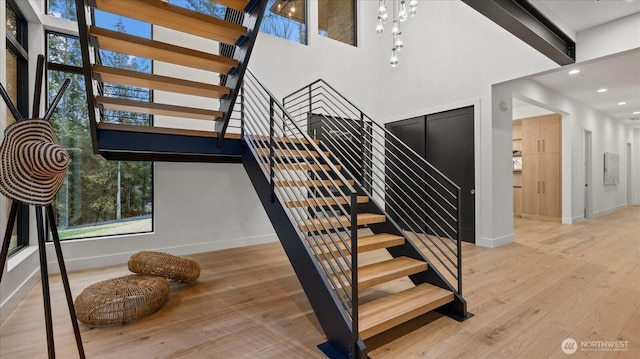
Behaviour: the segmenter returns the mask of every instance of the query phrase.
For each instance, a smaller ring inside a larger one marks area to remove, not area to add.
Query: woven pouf
[[[162,277],[133,274],[125,276],[106,280],[95,283],[84,289],[75,301],[75,306],[78,320],[90,326],[95,327],[109,326],[127,323],[148,316],[161,308],[168,299],[170,288],[168,281]]]
[[[198,263],[192,260],[164,253],[148,251],[142,251],[129,258],[128,265],[129,270],[135,273],[149,275],[155,275],[178,281],[179,282],[190,283],[196,280],[200,275],[200,267]]]

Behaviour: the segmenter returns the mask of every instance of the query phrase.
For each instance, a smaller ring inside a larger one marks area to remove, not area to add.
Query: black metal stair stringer
[[[273,203],[271,197],[271,185],[261,170],[260,165],[247,145],[243,144],[242,163],[270,220],[308,299],[327,338],[328,343],[341,353],[353,353],[351,339],[352,335],[350,325],[351,319],[344,316],[343,312],[337,305],[338,301],[326,280],[321,274],[321,270],[301,240],[299,235],[286,213],[282,204],[276,197]],[[357,344],[358,358],[367,358],[364,343],[360,339]]]

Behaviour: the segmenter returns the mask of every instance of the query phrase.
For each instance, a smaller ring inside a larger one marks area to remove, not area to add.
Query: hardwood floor
[[[574,225],[518,219],[515,224],[516,242],[496,249],[489,249],[467,245],[463,248],[464,293],[474,317],[462,324],[438,314],[428,314],[400,327],[405,336],[392,340],[384,333],[367,341],[372,359],[445,358],[640,358],[640,207],[631,207],[609,215]],[[192,255],[202,266],[202,277],[192,286],[173,284],[169,302],[159,311],[148,318],[122,326],[94,329],[81,325],[87,358],[324,358],[315,346],[324,341],[324,337],[284,253],[278,243]],[[0,359],[47,357],[40,286],[36,286],[0,327]],[[73,358],[77,355],[59,277],[52,276],[52,292],[57,354],[59,358]],[[561,352],[560,343],[567,337],[574,338],[580,347],[582,341],[628,341],[626,351],[581,351],[569,356]],[[96,281],[128,273],[126,265],[71,273],[72,292],[77,296],[83,288]]]

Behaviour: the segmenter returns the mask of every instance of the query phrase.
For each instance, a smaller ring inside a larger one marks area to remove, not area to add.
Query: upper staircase
[[[212,0],[225,8],[224,19],[171,4],[168,0],[76,0],[79,30],[94,152],[113,160],[208,161],[215,162],[240,161],[241,154],[239,124],[231,121],[232,112],[268,0]],[[150,39],[108,29],[95,24],[95,10],[149,23],[154,28],[177,32],[186,40],[178,44],[154,38]],[[168,68],[179,70],[149,73],[104,65],[100,55],[108,51],[178,66]],[[135,113],[154,116],[148,123],[127,123],[109,114]],[[120,96],[109,88],[120,86],[147,91],[150,95],[139,99]],[[203,42],[211,45],[210,49],[201,49]],[[182,78],[192,70],[192,74],[191,79]],[[197,102],[200,106],[186,105]],[[178,101],[185,98],[194,100]]]

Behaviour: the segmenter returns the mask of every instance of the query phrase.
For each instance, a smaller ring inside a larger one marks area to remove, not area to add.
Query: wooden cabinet
[[[561,116],[556,114],[521,119],[522,133],[522,216],[543,219],[559,219],[561,215]]]

